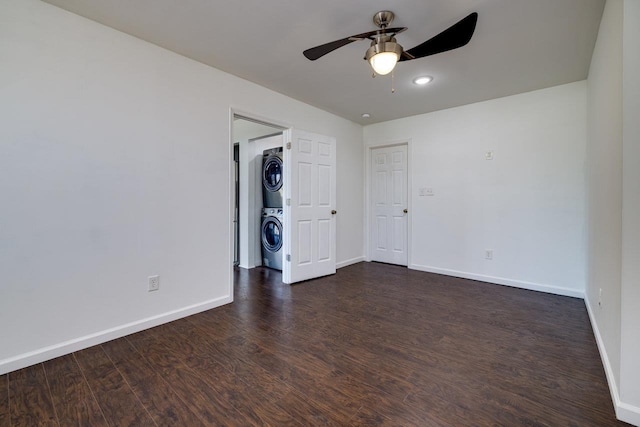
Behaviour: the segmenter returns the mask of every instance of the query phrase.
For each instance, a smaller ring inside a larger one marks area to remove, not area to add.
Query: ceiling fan
[[[406,61],[421,58],[455,49],[466,45],[470,40],[474,32],[478,17],[476,12],[470,14],[455,24],[423,43],[411,49],[405,51],[401,45],[397,43],[395,36],[408,29],[405,27],[388,28],[395,16],[392,11],[380,11],[373,16],[373,21],[380,29],[344,38],[308,49],[303,52],[304,56],[310,60],[316,60],[329,53],[352,42],[367,39],[371,40],[371,44],[364,57],[371,65],[375,74],[386,75],[392,71],[398,61]]]

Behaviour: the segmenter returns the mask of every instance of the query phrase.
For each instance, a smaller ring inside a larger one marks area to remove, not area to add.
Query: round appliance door
[[[277,156],[269,156],[265,161],[263,167],[263,184],[266,189],[270,191],[277,191],[281,188],[283,183],[282,166],[282,160]]]
[[[267,250],[271,252],[276,252],[281,249],[283,243],[282,236],[282,224],[277,218],[273,217],[266,217],[262,225],[262,239],[263,247]]]

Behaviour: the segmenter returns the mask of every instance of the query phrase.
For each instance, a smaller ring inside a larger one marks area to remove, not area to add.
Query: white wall
[[[640,87],[636,77],[640,71],[640,3],[636,0],[607,0],[591,65],[588,80],[589,117],[587,154],[588,176],[587,184],[588,202],[588,259],[589,263],[586,301],[615,406],[618,419],[640,426],[640,318],[640,208],[640,122]]]
[[[620,385],[621,409],[619,413],[622,419],[640,426],[640,84],[637,79],[640,74],[640,2],[636,0],[624,0],[623,40],[623,189],[622,236],[621,349],[621,374]]]
[[[364,130],[364,142],[369,146],[404,140],[410,140],[410,227],[412,231],[409,264],[411,268],[576,296],[583,296],[585,277],[584,248],[584,171],[586,128],[586,82],[579,82],[552,88],[368,126]],[[433,188],[435,196],[418,196],[419,188]],[[484,259],[486,249],[493,249],[493,261]],[[485,160],[485,151],[493,150],[494,160]]]
[[[338,138],[338,210],[350,213],[337,219],[339,263],[362,257],[363,178],[362,127],[356,124],[36,0],[0,0],[0,199],[2,206],[0,236],[0,374],[135,330],[231,301],[231,182],[230,107],[281,123]],[[147,293],[147,276],[159,273],[161,290]]]
[[[622,211],[622,0],[613,0],[606,3],[597,41],[593,53],[588,80],[588,124],[587,169],[588,244],[587,249],[588,273],[586,300],[593,318],[596,334],[601,337],[601,351],[606,351],[609,367],[605,361],[610,384],[619,384],[620,366],[621,237]],[[617,386],[611,386],[612,392],[618,393]],[[602,298],[599,306],[600,289],[602,289]]]

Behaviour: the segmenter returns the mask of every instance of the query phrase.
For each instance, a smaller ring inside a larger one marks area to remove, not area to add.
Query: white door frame
[[[376,143],[371,143],[365,142],[365,215],[366,219],[365,224],[365,258],[367,262],[371,262],[370,241],[372,223],[371,194],[371,158],[373,149],[405,145],[407,146],[407,208],[409,212],[407,227],[407,268],[412,265],[411,249],[412,245],[412,184],[412,148],[411,139],[398,140]]]

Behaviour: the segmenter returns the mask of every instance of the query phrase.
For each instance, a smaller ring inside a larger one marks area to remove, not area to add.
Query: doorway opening
[[[336,267],[336,138],[279,125],[237,114],[232,110],[230,116],[230,178],[230,212],[232,221],[229,225],[229,252],[232,258],[237,251],[237,268],[230,264],[231,272],[230,291],[233,296],[236,274],[245,270],[259,266],[264,267],[265,274],[272,272],[278,275],[284,283],[290,284],[335,273]],[[238,143],[238,162],[234,161],[233,153]]]
[[[264,265],[261,233],[262,228],[264,204],[263,197],[263,176],[262,172],[264,151],[283,149],[284,127],[233,113],[232,127],[233,161],[233,175],[234,179],[232,195],[233,219],[233,231],[231,244],[234,261],[233,268],[250,269]],[[272,225],[270,239],[276,239],[281,235]],[[279,267],[271,265],[272,268]],[[234,276],[232,271],[232,282]]]

